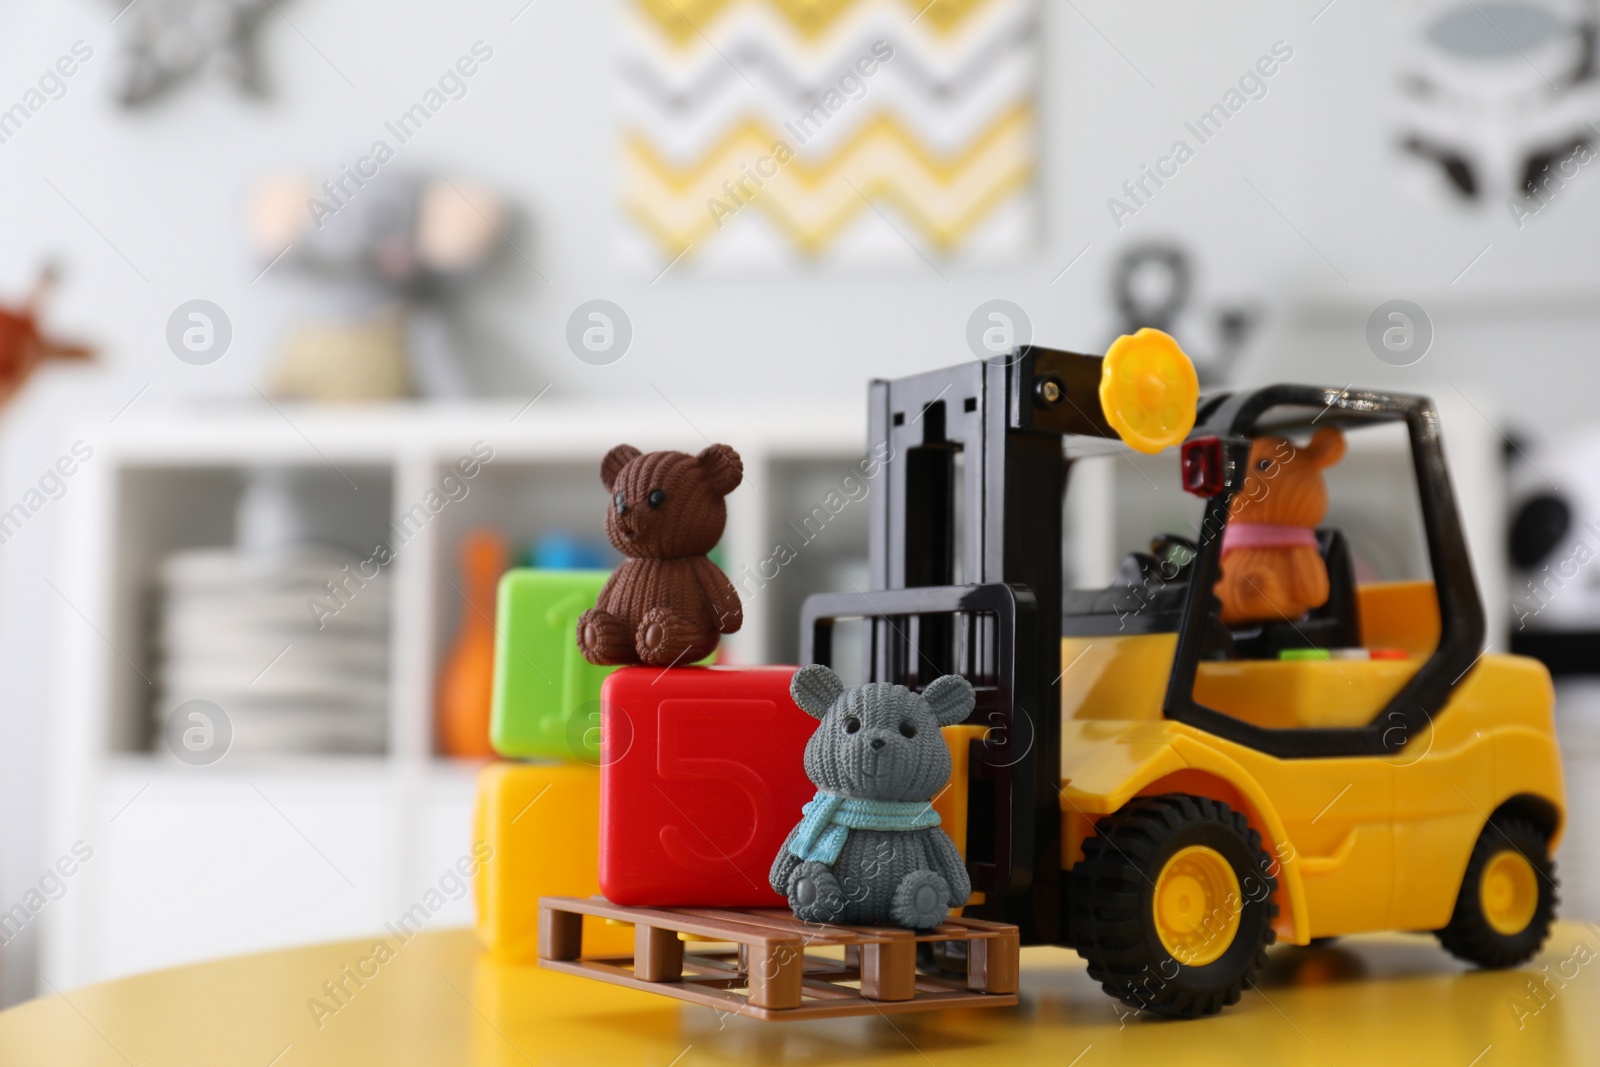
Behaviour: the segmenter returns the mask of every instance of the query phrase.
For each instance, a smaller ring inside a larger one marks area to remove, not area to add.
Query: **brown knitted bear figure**
[[[693,456],[675,451],[642,452],[626,444],[611,449],[601,464],[601,480],[613,497],[604,528],[611,543],[627,557],[606,582],[593,608],[578,618],[577,642],[586,660],[597,665],[642,664],[661,667],[693,663],[713,653],[722,633],[735,633],[742,626],[742,607],[732,583],[706,556],[722,536],[726,518],[725,496],[742,482],[743,465],[736,450],[718,443]]]
[[[1315,529],[1327,514],[1327,493],[1322,471],[1341,460],[1346,450],[1345,438],[1336,427],[1323,427],[1304,447],[1275,436],[1260,436],[1253,441],[1244,485],[1230,502],[1230,516],[1223,535],[1221,576],[1214,590],[1221,602],[1221,622],[1231,626],[1278,619],[1293,620],[1328,601],[1329,576],[1315,537]]]

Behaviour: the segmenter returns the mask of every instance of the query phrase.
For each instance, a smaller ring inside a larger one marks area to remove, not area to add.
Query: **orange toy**
[[[8,402],[41,363],[53,359],[87,360],[93,356],[92,350],[83,346],[67,344],[44,336],[39,329],[38,318],[43,305],[55,283],[58,273],[48,266],[41,274],[32,294],[20,310],[0,309],[0,407]]]
[[[1231,501],[1230,516],[1223,537],[1221,576],[1215,588],[1222,605],[1221,622],[1231,626],[1275,619],[1293,620],[1326,603],[1329,595],[1328,573],[1316,541],[1315,530],[1326,514],[1328,499],[1322,472],[1344,456],[1347,444],[1341,431],[1331,425],[1318,430],[1304,447],[1271,435],[1253,440],[1244,487]]]
[[[492,700],[495,644],[494,619],[498,581],[509,565],[506,539],[496,530],[477,530],[463,539],[460,556],[464,588],[456,639],[442,671],[436,710],[437,745],[444,755],[461,758],[485,758],[493,755],[488,736]]]

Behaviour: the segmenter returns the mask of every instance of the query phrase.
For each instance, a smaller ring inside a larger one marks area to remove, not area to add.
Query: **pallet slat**
[[[878,941],[909,939],[916,941],[973,940],[1004,936],[1016,933],[1016,927],[1006,924],[966,918],[951,918],[929,931],[916,931],[895,927],[841,926],[809,922],[777,909],[720,909],[688,907],[655,910],[696,918],[709,925],[718,925],[731,932],[734,926],[755,928],[782,938],[798,935],[810,944],[860,945]]]

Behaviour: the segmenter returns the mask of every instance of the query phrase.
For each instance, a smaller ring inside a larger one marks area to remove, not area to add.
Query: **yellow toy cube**
[[[474,838],[487,843],[493,851],[480,867],[476,885],[477,933],[494,958],[507,962],[532,963],[537,959],[539,897],[554,895],[587,897],[598,894],[598,852],[600,769],[582,764],[555,765],[502,762],[487,765],[479,775]],[[608,924],[601,918],[584,919],[584,955],[629,955],[634,951],[632,928]]]

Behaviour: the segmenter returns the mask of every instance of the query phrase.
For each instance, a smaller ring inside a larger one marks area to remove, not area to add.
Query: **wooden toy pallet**
[[[600,899],[549,897],[540,899],[539,966],[660,994],[763,1020],[792,1020],[971,1007],[1003,1007],[1017,1004],[1020,941],[1016,926],[973,919],[950,919],[931,931],[807,923],[780,909],[646,908],[615,905]],[[634,925],[635,956],[582,959],[582,917],[589,914]],[[966,941],[970,969],[966,979],[918,974],[915,966],[918,942]],[[681,935],[737,945],[737,951],[687,952]],[[844,959],[805,955],[806,948],[844,947]]]

